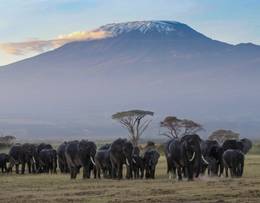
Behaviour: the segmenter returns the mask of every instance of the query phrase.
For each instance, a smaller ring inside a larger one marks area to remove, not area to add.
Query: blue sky
[[[6,64],[40,53],[38,52],[22,53],[11,50],[5,51],[7,47],[2,45],[9,45],[15,42],[26,42],[57,39],[57,37],[81,31],[88,31],[107,23],[140,20],[173,20],[185,23],[202,33],[212,38],[231,43],[250,42],[260,44],[260,0],[160,0],[62,0],[0,0],[0,65]]]

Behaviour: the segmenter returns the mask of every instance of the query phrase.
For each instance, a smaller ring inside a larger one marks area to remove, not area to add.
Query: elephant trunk
[[[195,177],[197,178],[199,176],[201,169],[202,154],[200,149],[199,147],[195,153],[196,155],[195,154],[195,159],[196,161],[195,160],[196,172]]]

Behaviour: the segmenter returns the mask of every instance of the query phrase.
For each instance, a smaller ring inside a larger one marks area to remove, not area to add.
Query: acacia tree
[[[161,135],[165,136],[169,138],[177,138],[181,137],[185,135],[197,133],[199,131],[203,130],[203,129],[202,125],[191,120],[185,119],[180,119],[174,116],[167,116],[164,120],[160,122],[160,128],[162,128],[164,129],[163,133],[158,133]]]
[[[112,114],[112,119],[119,121],[122,125],[124,127],[128,130],[129,134],[129,137],[132,142],[134,146],[137,146],[141,136],[147,128],[151,122],[153,120],[149,119],[145,119],[146,116],[153,116],[154,114],[155,113],[150,111],[136,110],[131,110],[129,111],[119,112],[113,115]]]
[[[240,135],[241,134],[231,131],[233,130],[228,130],[220,129],[215,131],[207,138],[210,140],[215,140],[221,144],[222,143],[226,140],[231,139],[233,139],[238,140]]]

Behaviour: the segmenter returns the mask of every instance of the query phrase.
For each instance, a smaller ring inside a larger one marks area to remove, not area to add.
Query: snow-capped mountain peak
[[[96,30],[101,31],[109,33],[113,36],[116,36],[134,31],[137,31],[141,33],[145,34],[152,31],[155,31],[159,33],[168,33],[173,32],[177,30],[182,26],[183,27],[189,27],[184,24],[178,22],[172,21],[136,21],[132,22],[120,23],[115,23],[104,25]]]

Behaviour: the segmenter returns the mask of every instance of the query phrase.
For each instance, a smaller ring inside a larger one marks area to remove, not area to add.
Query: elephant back
[[[12,146],[9,152],[9,154],[10,158],[16,161],[16,162],[20,162],[21,161],[23,156],[23,152],[22,145],[18,144],[17,144],[13,146]]]
[[[244,151],[243,150],[243,143],[240,141],[238,141],[234,139],[230,140],[232,139],[228,140],[225,140],[223,144],[222,145],[223,151],[225,151],[229,149],[238,150]]]

